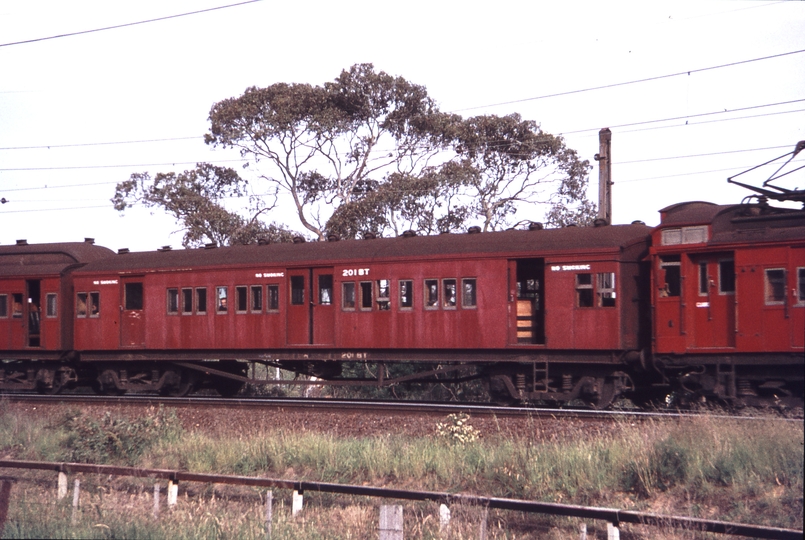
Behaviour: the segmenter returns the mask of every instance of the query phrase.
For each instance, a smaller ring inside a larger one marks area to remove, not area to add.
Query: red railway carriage
[[[680,380],[686,390],[728,398],[740,397],[746,400],[763,393],[785,397],[802,389],[805,337],[805,211],[771,208],[765,204],[720,206],[701,202],[690,202],[661,209],[661,224],[653,231],[651,255],[653,267],[654,351],[657,364]]]
[[[588,385],[579,366],[591,361],[605,364],[601,378],[620,370],[625,351],[640,349],[640,314],[638,310],[640,262],[647,252],[648,226],[636,225],[445,235],[314,243],[259,245],[123,254],[87,265],[73,274],[77,306],[86,298],[94,298],[94,309],[76,313],[75,346],[84,362],[139,361],[181,361],[186,371],[192,361],[244,359],[275,362],[291,369],[329,377],[338,376],[342,358],[374,362],[476,362],[498,367],[489,368],[506,393],[510,387],[526,397],[562,394],[555,381],[564,379],[564,392],[582,393]],[[108,367],[107,385],[124,386],[118,368]],[[554,354],[565,368],[552,376]],[[157,385],[162,373],[141,375]],[[130,379],[133,363],[124,376]]]
[[[44,244],[32,245],[21,239],[13,246],[0,246],[0,359],[4,361],[5,370],[0,370],[0,384],[9,383],[17,389],[48,388],[57,372],[69,379],[76,379],[72,368],[53,362],[65,358],[74,348],[73,339],[72,292],[69,279],[70,272],[82,265],[115,254],[110,250],[93,244],[91,238],[82,243]],[[35,366],[24,360],[39,361]]]

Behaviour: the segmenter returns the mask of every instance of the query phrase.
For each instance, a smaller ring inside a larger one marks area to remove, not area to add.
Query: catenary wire
[[[192,15],[219,10],[254,3],[262,0],[247,0],[242,2],[200,10],[156,18],[93,29],[62,34],[32,39],[14,42],[4,43],[0,44],[0,47],[5,47],[31,43],[85,34],[98,32],[144,24],[177,18]]]

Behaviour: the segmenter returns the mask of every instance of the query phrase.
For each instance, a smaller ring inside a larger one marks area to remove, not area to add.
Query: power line
[[[459,112],[484,108],[501,106],[556,97],[622,86],[646,82],[707,71],[740,65],[765,60],[803,53],[805,49],[795,51],[740,61],[703,68],[694,69],[681,72],[635,80],[574,90],[515,100],[479,106],[457,109],[451,112]]]
[[[202,138],[199,136],[194,136],[190,137],[181,137],[165,138],[140,140],[120,141],[81,143],[64,144],[54,145],[23,146],[17,147],[0,147],[0,150],[17,150],[40,149],[62,148],[96,146],[112,145],[135,144],[140,143],[161,142],[185,140],[197,139]]]
[[[662,119],[643,121],[608,126],[610,129],[615,128],[630,127],[640,125],[695,118],[720,114],[725,114],[742,111],[776,106],[802,102],[805,101],[805,98],[775,103],[737,108],[728,110],[708,112]],[[586,129],[558,133],[560,135],[565,135],[596,131],[596,132],[601,128],[590,128]]]
[[[7,168],[0,168],[0,171],[7,172],[54,170],[100,169],[109,168],[124,168],[147,167],[164,166],[191,165],[204,162],[202,159],[197,161],[139,164],[100,165],[76,166],[48,167]],[[243,159],[235,159],[231,160],[217,160],[213,163],[244,162],[249,160]]]
[[[243,2],[221,6],[200,10],[162,17],[100,28],[75,32],[62,34],[27,40],[0,44],[0,47],[10,46],[30,43],[60,38],[73,36],[132,26],[171,19],[208,12],[239,6],[257,2],[261,0],[248,0]]]
[[[680,156],[675,156],[655,158],[651,158],[636,160],[617,162],[611,163],[614,165],[618,165],[666,160],[700,157],[737,153],[741,153],[777,149],[782,149],[791,148],[793,145],[783,145],[777,146],[760,148],[726,151]]]

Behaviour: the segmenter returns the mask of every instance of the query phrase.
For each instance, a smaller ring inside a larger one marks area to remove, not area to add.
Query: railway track
[[[707,414],[712,418],[720,418],[732,420],[768,420],[771,415],[762,411],[745,411],[741,414],[702,412],[615,410],[558,409],[500,406],[472,403],[397,402],[366,400],[350,400],[295,398],[263,398],[249,397],[229,398],[196,396],[190,397],[165,397],[148,394],[117,396],[103,396],[84,394],[62,394],[57,397],[35,394],[10,393],[1,395],[0,399],[12,403],[38,405],[55,405],[106,407],[143,407],[159,405],[185,409],[209,409],[274,410],[278,409],[300,412],[356,413],[361,412],[376,414],[422,416],[445,416],[450,414],[465,413],[474,417],[554,419],[562,418],[595,421],[670,419],[692,418]],[[803,422],[802,410],[775,417],[782,421]]]

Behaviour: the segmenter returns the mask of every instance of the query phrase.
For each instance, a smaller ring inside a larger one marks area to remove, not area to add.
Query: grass
[[[418,438],[387,435],[350,439],[319,432],[267,429],[239,438],[213,437],[197,431],[183,431],[172,412],[156,409],[134,420],[107,415],[99,420],[74,412],[53,423],[11,414],[0,405],[0,453],[7,459],[70,461],[81,455],[86,461],[229,474],[466,493],[616,508],[799,529],[803,528],[803,424],[772,418],[753,421],[726,420],[707,416],[693,419],[627,422],[596,436],[583,431],[552,439],[535,425],[533,433],[509,437],[482,437],[460,443],[449,430]],[[156,520],[151,516],[153,485],[131,479],[83,478],[79,523],[72,525],[70,501],[54,502],[55,476],[26,472],[13,489],[5,537],[144,538],[265,538],[261,490],[182,485],[182,500],[167,518]],[[276,491],[272,538],[377,538],[377,508],[383,501],[309,493],[301,517],[290,517],[290,494]],[[502,512],[489,512],[488,538],[578,538],[578,520]],[[436,505],[405,503],[406,538],[440,538]],[[476,508],[454,508],[450,538],[477,538],[481,512]],[[622,538],[700,538],[695,532],[623,526]],[[587,538],[605,538],[605,523],[590,523]]]

